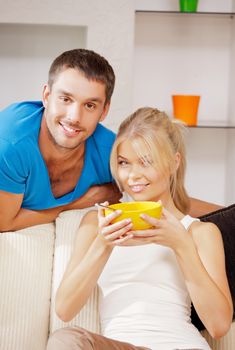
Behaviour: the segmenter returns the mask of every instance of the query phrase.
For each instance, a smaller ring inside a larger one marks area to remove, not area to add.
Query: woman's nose
[[[139,166],[133,166],[130,170],[129,177],[133,179],[138,179],[142,177],[143,175],[143,174]]]

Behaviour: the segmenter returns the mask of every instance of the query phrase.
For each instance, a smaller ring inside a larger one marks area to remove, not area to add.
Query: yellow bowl
[[[129,202],[119,203],[110,205],[108,206],[116,210],[122,210],[122,214],[111,222],[114,223],[128,218],[132,219],[133,227],[134,230],[141,230],[151,228],[151,225],[145,221],[140,217],[140,214],[146,214],[152,217],[156,218],[160,218],[161,216],[162,210],[162,206],[161,202],[142,201],[140,202]],[[105,210],[105,214],[106,216],[113,212],[112,210],[106,209]]]

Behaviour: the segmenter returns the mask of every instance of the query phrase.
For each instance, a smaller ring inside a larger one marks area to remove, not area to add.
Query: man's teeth
[[[64,126],[65,129],[71,132],[76,131],[78,130],[74,129],[73,129],[66,126]]]
[[[61,124],[66,131],[71,132],[77,132],[78,130],[79,129],[75,129],[68,126],[62,123]]]

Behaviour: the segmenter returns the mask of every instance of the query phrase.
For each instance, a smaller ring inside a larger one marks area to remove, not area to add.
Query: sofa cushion
[[[0,233],[0,275],[1,279],[0,284],[0,348],[6,350],[45,350],[48,336],[51,284],[52,265],[54,245],[54,224],[48,224],[44,225],[39,225],[15,232]]]
[[[201,216],[200,220],[204,222],[212,222],[218,226],[221,232],[223,240],[225,253],[226,270],[229,284],[233,301],[233,305],[235,305],[235,204],[229,206],[208,214]],[[192,307],[192,321],[200,331],[205,328],[196,313],[195,309]],[[235,312],[234,310],[233,318],[235,318]]]
[[[65,323],[59,319],[55,312],[55,295],[71,255],[74,242],[81,219],[87,211],[91,210],[91,208],[87,208],[82,210],[74,210],[62,212],[56,220],[56,236],[54,254],[54,264],[52,280],[51,306],[50,329],[50,333],[57,329],[69,326],[74,326],[74,325],[83,327],[91,331],[99,333],[99,324],[98,301],[98,286],[93,292],[86,304],[77,316],[72,321]]]
[[[231,325],[231,327],[228,333],[224,336],[219,339],[215,339],[210,336],[207,330],[204,329],[201,333],[207,341],[211,348],[211,349],[216,350],[233,350],[235,349],[234,345],[235,337],[235,321],[233,321]]]

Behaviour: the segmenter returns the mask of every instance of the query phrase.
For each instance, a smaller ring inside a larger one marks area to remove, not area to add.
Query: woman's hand
[[[193,243],[193,240],[179,220],[177,218],[164,208],[163,207],[162,217],[159,219],[154,218],[144,214],[141,215],[142,219],[149,223],[153,228],[145,230],[132,231],[134,236],[130,243],[135,241],[135,244],[147,244],[153,243],[163,245],[171,248],[175,251],[182,249],[182,247],[190,242]]]
[[[110,214],[106,216],[105,217],[104,210],[105,209],[99,208],[98,209],[98,234],[102,236],[108,245],[115,246],[121,246],[133,237],[133,232],[132,234],[131,230],[133,226],[131,219],[128,219],[122,220],[116,223],[112,224],[112,221],[116,218],[121,215],[121,210],[116,210]],[[104,202],[103,205],[108,206],[109,204],[108,202]]]

